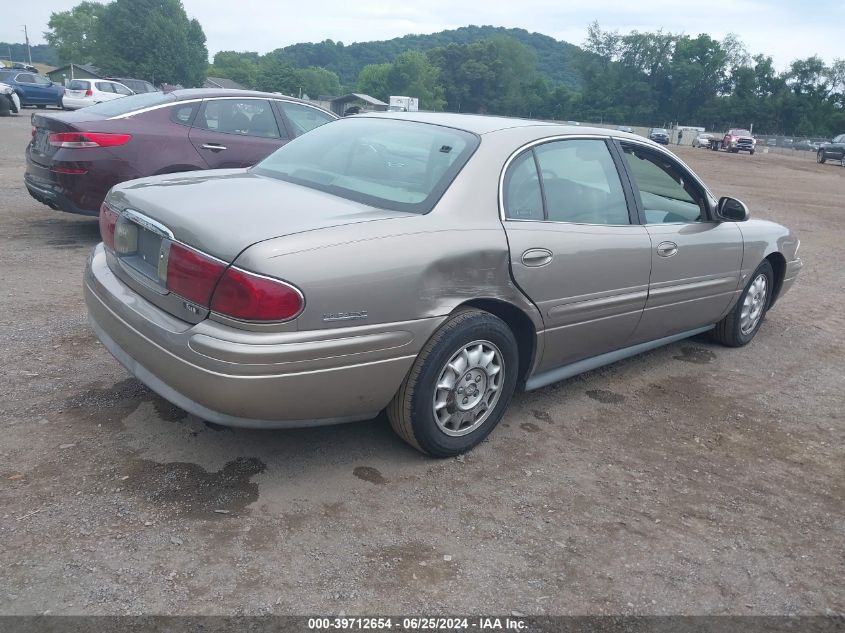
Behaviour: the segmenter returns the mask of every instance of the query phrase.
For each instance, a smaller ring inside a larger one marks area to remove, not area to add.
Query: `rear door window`
[[[17,75],[16,80],[18,83],[22,83],[31,84],[35,83],[35,79],[33,75],[28,73],[21,73]]]
[[[113,86],[112,82],[95,82],[96,89],[102,92],[113,93],[115,92]]]
[[[277,122],[269,101],[261,99],[217,99],[207,101],[195,122],[195,127],[201,127],[215,132],[267,138],[281,138]]]
[[[126,96],[134,94],[132,90],[125,86],[119,83],[111,83],[114,92],[118,94]]]
[[[549,142],[538,146],[534,150],[541,177],[548,221],[588,224],[626,225],[630,223],[628,208],[618,171],[606,144],[603,140],[580,139]]]

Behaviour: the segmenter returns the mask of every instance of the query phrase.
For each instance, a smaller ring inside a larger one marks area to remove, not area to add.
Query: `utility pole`
[[[32,61],[30,44],[28,36],[27,26],[23,24],[23,28],[25,35],[25,39],[27,48],[29,65],[32,66]]]

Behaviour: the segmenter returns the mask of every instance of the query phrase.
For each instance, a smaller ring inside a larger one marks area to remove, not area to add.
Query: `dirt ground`
[[[811,156],[735,155],[681,147],[680,155],[719,193],[745,199],[755,215],[787,224],[799,232],[805,266],[794,289],[775,307],[750,347],[730,350],[701,339],[688,340],[516,398],[502,424],[483,445],[462,459],[426,459],[395,437],[385,419],[331,428],[266,432],[214,428],[167,403],[130,376],[99,344],[86,325],[80,278],[89,249],[99,240],[96,220],[55,212],[29,198],[23,186],[24,148],[31,133],[28,114],[0,120],[0,564],[0,614],[305,614],[487,613],[560,614],[827,614],[845,612],[845,287],[845,168],[814,164]]]

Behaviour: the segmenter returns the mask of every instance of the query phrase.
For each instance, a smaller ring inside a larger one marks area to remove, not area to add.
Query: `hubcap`
[[[463,436],[477,429],[489,416],[499,399],[504,378],[505,370],[501,352],[492,342],[482,340],[473,342],[465,346],[455,353],[442,369],[438,379],[433,398],[433,411],[435,420],[441,431],[450,436]]]
[[[742,333],[746,335],[750,333],[754,330],[761,318],[767,301],[767,289],[768,284],[767,277],[763,274],[759,274],[753,281],[743,299],[743,303],[740,318],[740,329]]]

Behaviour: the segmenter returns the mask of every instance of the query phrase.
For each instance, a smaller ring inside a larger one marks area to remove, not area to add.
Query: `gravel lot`
[[[385,420],[310,430],[262,432],[214,428],[165,402],[136,381],[101,347],[86,326],[80,279],[89,250],[99,240],[96,220],[55,212],[29,198],[23,186],[24,148],[30,135],[29,112],[0,123],[0,614],[143,614],[395,613],[656,614],[820,614],[845,612],[845,318],[845,168],[814,164],[812,156],[734,155],[681,147],[680,154],[719,193],[743,198],[755,215],[788,224],[800,234],[805,267],[795,287],[771,313],[754,342],[743,350],[726,349],[702,339],[688,340],[535,392],[517,396],[503,423],[482,446],[463,458],[441,461],[424,458],[394,436]]]

